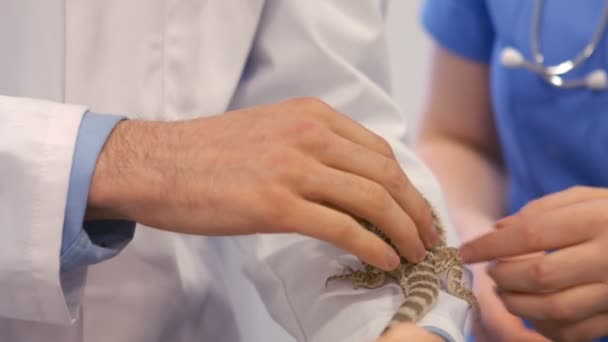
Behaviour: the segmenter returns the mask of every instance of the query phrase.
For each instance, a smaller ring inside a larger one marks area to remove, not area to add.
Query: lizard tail
[[[423,262],[415,266],[416,270],[409,275],[404,281],[403,288],[408,289],[404,292],[405,300],[400,307],[389,323],[385,331],[400,323],[407,322],[416,322],[428,312],[436,304],[440,289],[440,281],[439,276],[435,274],[431,265],[427,265]]]

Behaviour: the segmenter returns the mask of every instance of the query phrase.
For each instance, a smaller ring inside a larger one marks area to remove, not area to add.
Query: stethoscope
[[[570,80],[564,80],[561,76],[569,72],[577,67],[587,60],[595,51],[608,23],[608,1],[605,7],[600,23],[589,43],[584,48],[575,58],[565,61],[556,65],[548,66],[544,66],[544,57],[540,51],[539,35],[541,16],[544,3],[544,0],[537,0],[535,5],[531,36],[531,50],[535,61],[530,61],[526,60],[521,52],[513,47],[505,47],[501,53],[501,63],[505,66],[513,68],[524,68],[541,76],[545,81],[554,86],[560,88],[567,88],[586,87],[592,90],[605,90],[608,86],[608,76],[606,71],[600,68],[588,73],[586,77],[582,79]]]

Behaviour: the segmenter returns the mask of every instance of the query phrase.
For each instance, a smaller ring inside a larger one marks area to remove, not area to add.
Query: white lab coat
[[[403,299],[395,286],[372,291],[354,290],[344,283],[324,288],[324,279],[352,261],[344,252],[319,241],[291,234],[220,238],[184,236],[138,226],[135,238],[119,256],[83,271],[59,275],[59,252],[70,167],[80,120],[85,110],[125,114],[133,118],[166,120],[187,119],[298,96],[318,96],[388,139],[413,182],[445,212],[435,180],[402,143],[407,124],[386,91],[389,83],[380,3],[374,1],[198,0],[44,0],[7,0],[0,2],[0,116],[0,341],[162,342],[288,340],[275,321],[299,341],[368,341],[377,336]],[[439,327],[459,341],[468,307],[464,302],[442,292],[440,303],[422,323]],[[454,233],[450,231],[450,244],[456,244]]]

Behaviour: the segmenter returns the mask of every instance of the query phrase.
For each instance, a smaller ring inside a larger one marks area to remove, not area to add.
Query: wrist
[[[158,184],[158,174],[149,164],[150,151],[161,145],[151,137],[155,137],[159,127],[163,123],[148,121],[125,120],[117,124],[108,138],[98,158],[91,182],[87,203],[86,220],[107,219],[113,219],[137,221],[137,208],[154,197],[151,192],[154,188],[153,184]]]

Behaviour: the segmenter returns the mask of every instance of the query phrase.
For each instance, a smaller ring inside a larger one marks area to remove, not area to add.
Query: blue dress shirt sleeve
[[[446,342],[455,342],[453,338],[445,331],[442,329],[436,327],[428,326],[422,327],[429,332],[434,334],[440,337]]]
[[[117,123],[125,118],[121,116],[99,114],[88,112],[83,117],[78,133],[70,176],[61,247],[60,256],[61,273],[69,272],[74,269],[103,261],[116,255],[126,246],[133,236],[135,228],[135,222],[112,220],[84,221],[89,189],[97,160],[102,148],[111,132]]]

